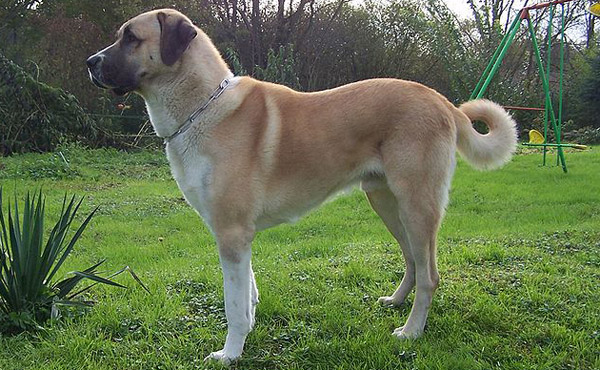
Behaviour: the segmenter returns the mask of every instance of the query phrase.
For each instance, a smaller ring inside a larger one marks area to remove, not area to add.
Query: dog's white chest
[[[188,202],[200,215],[210,228],[211,226],[211,214],[210,209],[213,178],[213,163],[209,157],[200,153],[189,153],[187,150],[184,154],[180,154],[176,148],[171,148],[171,144],[167,149],[167,154],[170,164],[172,173],[179,187]]]

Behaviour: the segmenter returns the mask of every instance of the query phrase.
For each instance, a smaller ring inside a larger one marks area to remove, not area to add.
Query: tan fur
[[[417,289],[414,306],[405,325],[393,333],[400,338],[419,336],[423,330],[433,294],[439,282],[435,258],[435,239],[447,202],[457,146],[468,161],[480,168],[496,167],[509,159],[516,142],[514,122],[500,107],[488,101],[468,102],[459,109],[435,91],[417,83],[394,79],[377,79],[358,82],[321,92],[301,93],[279,85],[244,77],[233,79],[230,87],[202,113],[190,130],[169,142],[166,149],[174,176],[185,197],[205,220],[216,237],[223,266],[229,332],[224,349],[208,356],[226,362],[240,356],[245,338],[254,323],[254,306],[258,299],[249,257],[252,239],[256,231],[298,218],[337,192],[360,182],[373,207],[401,246],[408,267],[399,289],[392,296],[379,299],[383,304],[400,305],[416,283]],[[128,26],[143,40],[133,51],[119,41],[103,51],[106,64],[112,62],[107,55],[128,54],[124,66],[140,82],[134,90],[145,98],[156,133],[167,137],[177,130],[189,116],[230,72],[208,37],[196,27],[197,36],[175,64],[167,66],[160,62],[160,30],[157,13],[173,25],[176,20],[192,23],[177,11],[162,9],[143,14],[127,22],[119,33]],[[472,128],[470,119],[483,119],[491,129],[488,135],[480,135]],[[90,72],[107,87],[115,87],[103,80],[101,67]]]

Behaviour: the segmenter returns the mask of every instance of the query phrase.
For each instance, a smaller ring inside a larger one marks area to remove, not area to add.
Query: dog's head
[[[129,92],[138,90],[147,83],[160,74],[168,73],[169,69],[175,68],[192,41],[198,33],[196,28],[187,17],[177,11],[169,9],[162,9],[141,14],[123,24],[117,33],[117,40],[111,45],[86,59],[90,78],[96,86],[114,91],[117,95],[123,95]]]

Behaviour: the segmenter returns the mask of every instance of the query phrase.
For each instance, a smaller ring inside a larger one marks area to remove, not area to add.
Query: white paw
[[[224,365],[227,366],[234,362],[239,356],[237,357],[231,357],[227,355],[224,351],[225,350],[221,350],[219,351],[213,352],[204,359],[204,361],[216,361],[220,362]]]
[[[396,328],[392,334],[399,339],[415,339],[422,335],[423,330],[409,330],[405,329],[405,326],[401,326],[403,327]]]
[[[403,303],[401,302],[397,302],[393,297],[389,296],[383,296],[378,299],[378,303],[384,306],[389,306],[396,307],[401,305]]]

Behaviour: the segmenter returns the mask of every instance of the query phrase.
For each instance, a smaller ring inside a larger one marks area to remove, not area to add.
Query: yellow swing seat
[[[591,4],[588,9],[588,10],[592,15],[600,17],[600,2],[596,2],[596,3]]]
[[[532,144],[543,144],[545,141],[543,135],[538,131],[533,129],[529,131],[529,143]]]
[[[544,136],[537,130],[531,129],[529,132],[529,142],[524,145],[531,144],[535,144],[532,146],[542,146],[541,144],[545,144]],[[550,147],[556,147],[560,146],[564,147],[568,147],[580,150],[587,150],[588,146],[580,144],[568,144],[562,143],[564,144],[547,144],[543,146]]]

